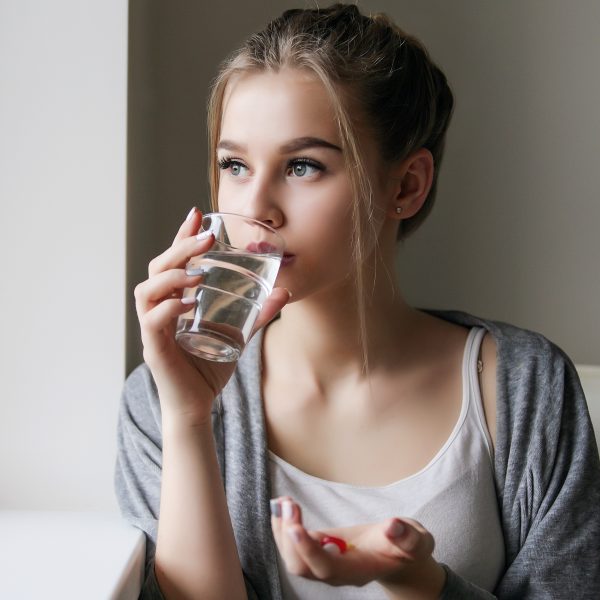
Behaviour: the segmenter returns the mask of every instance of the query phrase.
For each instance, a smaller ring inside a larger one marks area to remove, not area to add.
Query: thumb
[[[421,560],[427,558],[432,554],[434,547],[434,540],[432,535],[416,521],[406,519],[392,518],[384,524],[384,534],[389,550],[393,555],[405,558],[411,560]]]

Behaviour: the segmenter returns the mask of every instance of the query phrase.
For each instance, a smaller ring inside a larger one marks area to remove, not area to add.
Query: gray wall
[[[449,136],[436,208],[424,226],[400,248],[400,272],[408,298],[417,306],[462,309],[540,331],[564,348],[576,362],[600,364],[600,329],[595,312],[600,300],[598,223],[600,216],[597,186],[600,175],[600,76],[599,3],[593,0],[568,3],[561,0],[511,0],[500,2],[473,0],[383,0],[359,2],[365,11],[387,11],[404,29],[421,37],[448,76],[458,101]],[[220,60],[251,32],[295,2],[162,3],[132,0],[130,4],[130,50],[128,179],[128,314],[127,366],[129,370],[142,359],[131,291],[145,276],[147,261],[166,247],[192,204],[207,207],[205,116],[206,92]]]

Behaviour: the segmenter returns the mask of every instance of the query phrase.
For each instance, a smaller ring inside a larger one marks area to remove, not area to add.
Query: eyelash
[[[314,160],[307,157],[299,157],[289,161],[288,165],[288,169],[298,165],[305,165],[313,168],[322,173],[325,169],[324,165]]]
[[[228,169],[234,162],[236,163],[240,163],[242,162],[231,157],[224,157],[219,159],[218,160],[218,165],[219,169],[224,170]]]
[[[308,157],[298,157],[290,160],[287,166],[287,170],[297,165],[307,165],[321,172],[325,171],[325,167],[320,163]],[[233,157],[226,156],[218,159],[218,166],[220,170],[227,170],[234,164],[239,164],[245,167],[246,165],[240,160]]]

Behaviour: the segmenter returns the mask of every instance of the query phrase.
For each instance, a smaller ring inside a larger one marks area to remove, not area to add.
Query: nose
[[[284,222],[284,213],[282,207],[281,187],[266,174],[256,175],[251,184],[247,186],[241,206],[242,209],[241,214],[259,221],[275,229],[280,228]]]

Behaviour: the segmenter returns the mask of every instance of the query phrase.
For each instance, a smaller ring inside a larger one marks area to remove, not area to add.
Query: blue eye
[[[289,163],[288,173],[296,177],[303,177],[315,175],[324,170],[324,167],[315,161],[308,159],[295,159]]]
[[[220,170],[228,170],[232,176],[237,177],[243,174],[243,170],[248,168],[241,162],[237,160],[230,158],[226,157],[226,158],[219,159],[218,164]]]

